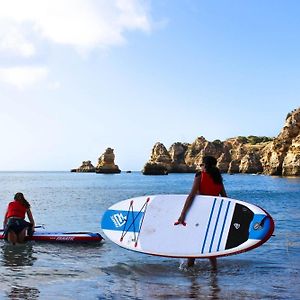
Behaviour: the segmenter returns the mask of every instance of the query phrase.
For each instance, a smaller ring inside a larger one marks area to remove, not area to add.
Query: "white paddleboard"
[[[234,199],[210,196],[196,196],[186,218],[186,226],[180,225],[174,225],[178,218],[188,195],[153,195],[134,198],[116,203],[105,212],[102,219],[101,226],[104,233],[110,240],[122,247],[147,254],[163,256],[184,258],[191,257],[202,258],[217,257],[241,253],[260,246],[269,239],[274,230],[274,222],[271,216],[263,209],[255,205]]]

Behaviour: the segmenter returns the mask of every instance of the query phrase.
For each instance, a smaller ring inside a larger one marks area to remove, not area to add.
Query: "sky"
[[[242,135],[277,136],[284,125],[287,114],[294,109],[300,107],[300,1],[282,0],[214,0],[210,1],[194,0],[92,0],[0,0],[0,171],[61,171],[79,167],[84,160],[91,160],[95,166],[107,147],[114,149],[116,163],[121,170],[141,170],[150,157],[153,144],[160,142],[168,148],[175,142],[191,143],[200,135],[211,141],[218,139],[223,140]]]

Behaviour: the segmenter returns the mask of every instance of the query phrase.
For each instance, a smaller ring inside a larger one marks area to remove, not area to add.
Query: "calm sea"
[[[125,250],[106,240],[98,245],[68,245],[33,243],[14,247],[0,241],[0,299],[294,299],[300,299],[300,178],[285,178],[265,176],[239,175],[224,175],[225,186],[230,197],[247,201],[263,207],[272,215],[275,221],[275,236],[262,246],[246,253],[218,259],[218,271],[212,271],[207,260],[198,260],[196,266],[189,270],[180,268],[181,260],[150,256]],[[193,174],[171,174],[167,176],[144,176],[137,172],[114,175],[86,174],[78,174],[66,172],[0,172],[0,211],[4,214],[7,204],[16,192],[23,192],[31,203],[34,216],[37,224],[44,224],[48,231],[64,230],[101,232],[100,223],[102,213],[115,202],[136,196],[149,194],[188,193],[191,187],[193,179]]]

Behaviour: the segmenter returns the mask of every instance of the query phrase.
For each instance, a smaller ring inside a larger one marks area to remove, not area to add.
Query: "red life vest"
[[[208,195],[215,196],[219,196],[222,190],[222,184],[216,183],[214,182],[212,178],[207,172],[203,171],[201,173],[201,177],[199,191],[201,195]]]
[[[9,203],[8,208],[7,214],[7,218],[14,217],[20,218],[24,219],[25,217],[26,211],[27,213],[27,208],[18,201],[13,201]]]

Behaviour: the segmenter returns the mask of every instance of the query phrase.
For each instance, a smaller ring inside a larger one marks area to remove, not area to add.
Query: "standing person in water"
[[[23,193],[16,193],[14,197],[14,201],[10,202],[8,206],[7,210],[5,214],[3,225],[5,232],[5,238],[14,245],[17,243],[24,243],[25,237],[28,229],[28,234],[32,234],[35,225],[29,202],[25,199]],[[30,223],[25,221],[25,217],[26,213]]]
[[[201,171],[196,173],[193,184],[192,189],[186,200],[180,216],[178,220],[175,224],[176,225],[180,224],[185,225],[185,219],[188,212],[192,204],[194,199],[197,194],[203,195],[218,196],[227,197],[227,195],[223,184],[223,180],[220,171],[216,166],[217,165],[217,161],[214,157],[210,156],[204,156],[201,165]],[[193,266],[196,258],[189,258],[187,263],[188,267]],[[210,258],[210,261],[213,268],[216,269],[216,258]]]

